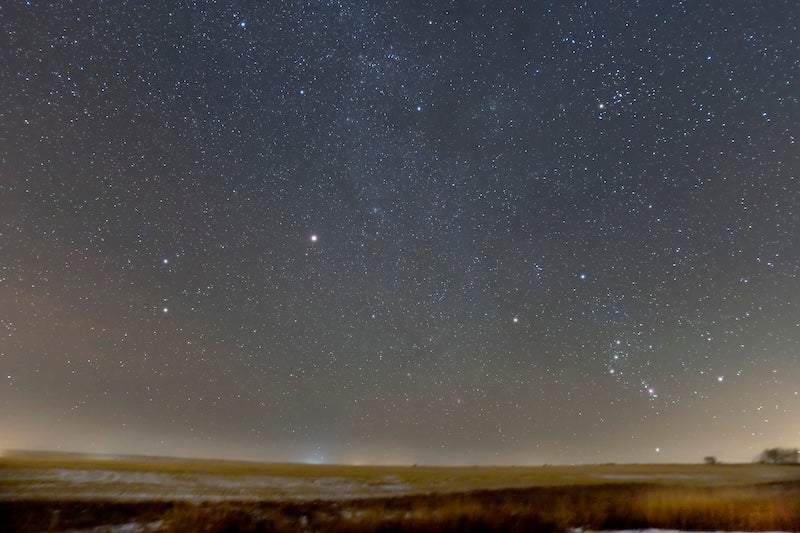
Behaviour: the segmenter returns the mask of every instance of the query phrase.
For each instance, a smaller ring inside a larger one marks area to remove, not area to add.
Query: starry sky
[[[795,0],[753,1],[320,1],[8,1],[0,5],[0,447],[347,463],[516,464],[653,461],[750,460],[766,447],[800,445],[800,13]]]

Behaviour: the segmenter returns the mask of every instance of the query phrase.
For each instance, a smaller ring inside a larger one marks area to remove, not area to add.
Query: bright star
[[[315,234],[312,234],[310,237],[311,242],[317,242],[318,238],[319,237]]]

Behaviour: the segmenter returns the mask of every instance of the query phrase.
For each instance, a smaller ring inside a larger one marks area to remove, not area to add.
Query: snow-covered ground
[[[373,468],[346,467],[316,468],[305,465],[259,466],[207,463],[189,464],[186,468],[178,462],[141,462],[109,461],[46,466],[28,463],[0,469],[0,500],[17,499],[90,499],[136,501],[161,499],[199,501],[250,500],[338,500],[466,490],[619,482],[686,483],[693,485],[721,486],[769,481],[797,480],[800,475],[799,469],[762,466],[742,467],[634,466],[560,467],[532,469],[488,469],[469,467],[455,469]]]
[[[391,496],[410,492],[411,486],[390,475],[365,481],[339,477],[306,477],[239,475],[223,475],[192,473],[172,473],[125,471],[94,469],[16,469],[3,472],[6,483],[0,485],[0,499],[50,497],[92,499],[143,500],[164,498],[208,501],[262,499],[346,499],[381,496]]]
[[[575,530],[576,533],[580,532],[583,533],[747,533],[745,532],[724,532],[704,531],[706,532],[699,531],[695,531],[691,532],[679,530],[650,529],[645,529],[643,530],[628,530],[606,531],[599,532],[579,530]],[[779,532],[762,532],[765,533],[788,533],[786,532]]]
[[[164,525],[162,521],[157,521],[148,523],[131,522],[123,524],[98,526],[93,528],[74,530],[69,530],[68,533],[153,533],[162,530]]]

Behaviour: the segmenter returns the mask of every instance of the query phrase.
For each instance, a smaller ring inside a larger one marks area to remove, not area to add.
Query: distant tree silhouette
[[[706,456],[704,459],[704,463],[709,465],[713,465],[718,464],[718,459],[714,456]]]
[[[792,449],[780,448],[772,448],[770,449],[765,449],[759,456],[758,462],[765,464],[796,464],[800,463],[800,450],[797,448]]]

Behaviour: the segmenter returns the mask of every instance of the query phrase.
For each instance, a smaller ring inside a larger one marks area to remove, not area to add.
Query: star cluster
[[[276,1],[60,2],[14,0],[0,6],[0,436],[0,447],[62,448],[97,451],[350,462],[512,463],[695,460],[712,453],[729,460],[749,460],[766,447],[800,443],[800,147],[796,142],[800,120],[800,9],[792,2],[445,2]]]

